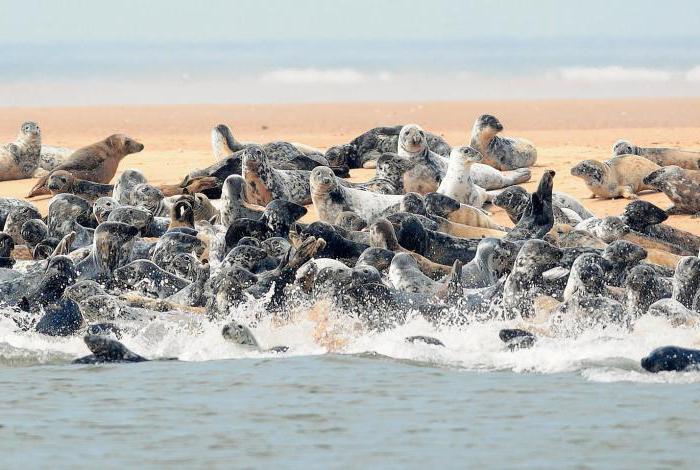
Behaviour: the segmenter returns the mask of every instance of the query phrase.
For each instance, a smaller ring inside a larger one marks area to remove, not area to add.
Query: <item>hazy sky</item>
[[[0,0],[0,43],[25,43],[103,41],[194,42],[274,39],[364,39],[381,38],[450,39],[509,36],[521,37],[604,36],[612,38],[700,37],[700,6],[698,0],[410,0],[402,1],[356,0],[121,0]]]

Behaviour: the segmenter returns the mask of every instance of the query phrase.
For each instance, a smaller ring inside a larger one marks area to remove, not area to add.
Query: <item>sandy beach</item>
[[[545,168],[556,170],[555,189],[574,195],[599,216],[619,214],[628,201],[591,199],[582,181],[569,175],[569,168],[582,159],[608,159],[613,141],[624,137],[639,145],[669,146],[700,150],[700,98],[684,99],[436,102],[432,103],[367,103],[280,105],[199,105],[63,108],[4,108],[0,114],[0,143],[13,141],[22,121],[33,120],[40,124],[44,144],[77,148],[98,141],[113,133],[125,133],[145,144],[145,151],[124,159],[119,169],[138,168],[155,184],[179,182],[192,169],[207,166],[213,162],[209,138],[210,128],[219,123],[229,124],[238,140],[264,142],[275,140],[297,141],[321,148],[344,143],[373,126],[414,122],[435,133],[441,134],[453,145],[466,145],[474,118],[483,113],[495,114],[505,126],[503,134],[525,137],[533,141],[538,148],[539,160],[533,171],[533,180],[524,186],[532,191]],[[7,197],[24,197],[35,180],[0,182],[0,195]],[[700,224],[688,216],[673,216],[669,223],[700,235]],[[671,204],[663,194],[651,193],[640,196],[664,208]],[[369,179],[375,170],[353,170],[352,180],[359,181]],[[502,210],[493,207],[494,216],[503,223],[511,225]],[[32,199],[41,210],[45,211],[50,197]],[[305,220],[312,220],[316,213],[311,209]]]

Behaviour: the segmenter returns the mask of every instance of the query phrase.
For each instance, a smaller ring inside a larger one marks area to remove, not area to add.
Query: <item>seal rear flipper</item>
[[[36,184],[32,188],[26,197],[29,198],[34,197],[42,195],[47,195],[51,194],[46,184],[47,180],[50,175],[46,175],[38,180]]]

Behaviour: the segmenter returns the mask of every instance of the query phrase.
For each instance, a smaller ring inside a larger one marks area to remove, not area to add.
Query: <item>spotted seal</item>
[[[470,145],[481,153],[483,157],[483,163],[500,170],[513,170],[533,166],[537,160],[537,151],[532,143],[522,138],[503,137],[496,135],[503,130],[503,126],[497,118],[491,115],[485,114],[477,118],[472,129]]]
[[[39,160],[41,145],[41,136],[39,126],[34,122],[28,121],[21,125],[19,134],[15,141],[0,147],[0,181],[14,180],[28,178],[32,177],[39,166]]]
[[[644,183],[654,189],[662,191],[674,204],[666,211],[670,214],[691,214],[698,215],[700,212],[700,172],[696,173],[676,166],[667,166],[649,173],[644,179]]]
[[[618,140],[613,144],[612,151],[613,156],[630,155],[637,155],[646,158],[662,167],[667,166],[678,166],[685,169],[692,170],[700,170],[700,152],[684,150],[675,148],[651,147],[639,147],[626,140]]]
[[[113,271],[113,275],[114,279],[130,289],[136,290],[145,294],[161,299],[171,296],[189,285],[190,281],[181,278],[168,272],[149,260],[137,260],[120,267]]]
[[[77,178],[103,184],[108,184],[116,173],[120,161],[127,155],[143,151],[144,145],[123,134],[114,134],[101,141],[77,150],[63,163],[57,166],[53,171],[63,170],[72,174]],[[46,185],[48,175],[39,180],[30,191],[28,197],[45,194],[49,191]]]
[[[607,161],[585,160],[571,168],[571,175],[582,179],[592,194],[593,198],[597,197],[605,199],[617,198],[621,197],[631,199],[637,198],[637,192],[656,189],[644,181],[647,176],[659,168],[659,166],[647,159],[634,155],[624,155]]]
[[[401,202],[404,196],[379,194],[341,186],[331,170],[326,167],[317,167],[311,172],[310,179],[311,198],[318,216],[319,220],[333,223],[341,212],[348,211],[354,212],[367,222],[371,223],[378,218],[386,215],[388,208],[397,207]]]

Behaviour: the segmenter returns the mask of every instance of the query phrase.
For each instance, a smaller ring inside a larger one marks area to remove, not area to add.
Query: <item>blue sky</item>
[[[544,38],[601,36],[615,38],[700,37],[700,6],[698,0],[533,0],[407,0],[403,1],[347,0],[324,1],[320,0],[195,0],[0,0],[0,43],[93,42],[206,42],[283,39],[400,39],[404,38],[441,40],[503,37]]]

